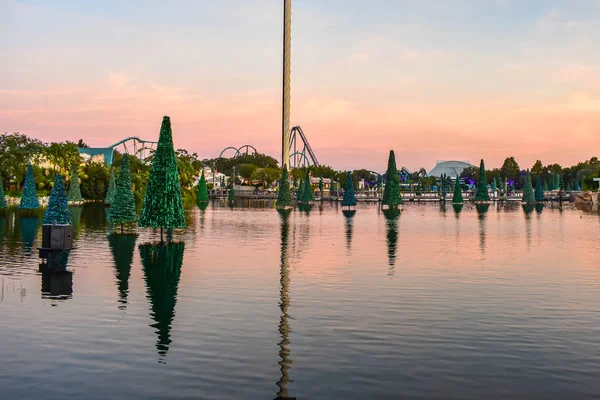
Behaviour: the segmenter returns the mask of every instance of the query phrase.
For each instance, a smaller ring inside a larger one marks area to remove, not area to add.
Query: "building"
[[[439,178],[443,175],[454,178],[462,173],[465,168],[472,167],[476,167],[467,161],[438,161],[436,165],[428,174],[428,176],[433,176]]]

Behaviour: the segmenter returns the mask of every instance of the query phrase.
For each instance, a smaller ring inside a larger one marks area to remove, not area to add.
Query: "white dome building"
[[[474,166],[468,162],[464,161],[438,161],[436,165],[427,175],[432,176],[439,178],[444,174],[450,178],[454,178],[460,175],[465,168]]]

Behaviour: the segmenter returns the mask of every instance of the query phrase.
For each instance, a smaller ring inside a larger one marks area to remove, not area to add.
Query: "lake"
[[[524,211],[520,204],[492,205],[486,211],[467,204],[457,213],[450,204],[406,204],[400,217],[387,216],[374,204],[360,204],[354,217],[345,217],[339,205],[326,202],[309,210],[280,215],[269,203],[241,204],[231,209],[217,202],[203,210],[190,206],[185,213],[189,229],[172,233],[171,244],[156,247],[157,233],[140,229],[137,236],[107,237],[104,206],[91,203],[73,210],[76,248],[68,255],[67,272],[39,273],[37,249],[41,242],[41,218],[23,218],[11,211],[0,218],[0,265],[2,342],[0,346],[0,396],[5,399],[200,399],[362,399],[366,398],[457,399],[525,398],[554,399],[600,397],[600,216],[596,213],[585,213],[568,204]]]

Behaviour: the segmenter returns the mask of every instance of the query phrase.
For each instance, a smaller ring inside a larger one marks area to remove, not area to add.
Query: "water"
[[[316,205],[309,214],[296,211],[284,217],[268,206],[230,209],[216,203],[203,210],[187,209],[188,230],[174,233],[172,245],[161,249],[148,244],[158,238],[152,231],[140,231],[138,237],[107,238],[103,206],[90,204],[73,212],[77,248],[69,255],[68,268],[73,274],[39,274],[36,248],[41,242],[40,218],[21,218],[12,212],[0,218],[1,350],[0,386],[3,399],[86,399],[175,398],[237,399],[289,397],[317,399],[411,398],[432,399],[532,398],[551,399],[600,397],[600,268],[598,262],[599,214],[584,213],[569,206],[525,213],[520,206],[491,207],[485,214],[466,204],[458,215],[449,204],[444,211],[438,204],[406,205],[400,218],[389,219],[373,205],[360,206],[355,216],[347,219],[335,204]]]

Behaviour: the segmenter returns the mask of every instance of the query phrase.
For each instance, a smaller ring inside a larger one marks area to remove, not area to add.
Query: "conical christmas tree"
[[[173,229],[178,228],[185,228],[185,223],[181,189],[179,178],[178,167],[173,146],[171,124],[169,116],[164,116],[162,123],[159,140],[152,165],[139,222],[139,227],[161,228],[161,238],[163,228]]]
[[[565,188],[564,178],[562,174],[559,174],[558,177],[558,189],[562,190],[566,189]]]
[[[228,194],[228,201],[229,203],[233,203],[235,200],[235,193],[234,184],[232,181],[231,187]]]
[[[0,209],[6,209],[8,206],[6,200],[5,194],[3,190],[3,182],[0,175]]]
[[[19,207],[19,209],[39,209],[39,202],[37,196],[33,173],[33,169],[31,164],[28,164],[23,189],[22,195]]]
[[[42,224],[46,225],[53,224],[66,225],[72,223],[71,214],[68,207],[67,197],[64,186],[64,179],[62,175],[56,174],[54,178],[54,182],[49,201]]]
[[[523,190],[522,203],[525,204],[534,204],[536,200],[535,198],[531,180],[531,176],[528,169],[527,169],[526,173],[524,186]]]
[[[306,171],[306,175],[304,181],[304,189],[302,195],[302,202],[306,204],[310,203],[314,201],[314,197],[313,190],[310,177],[309,174],[309,170],[307,167]]]
[[[125,309],[128,302],[129,284],[129,279],[132,265],[136,239],[136,235],[108,235],[108,242],[113,256],[115,271],[119,294],[119,309]]]
[[[547,185],[547,180],[544,180],[543,188],[544,192],[545,192],[549,191],[548,184]]]
[[[324,188],[324,184],[323,179],[321,176],[319,179],[319,189],[321,201],[323,198]]]
[[[203,171],[198,185],[196,199],[197,202],[208,202],[209,200],[209,196],[207,187],[205,179],[204,173]]]
[[[291,207],[292,201],[292,197],[290,189],[288,174],[287,165],[284,165],[281,178],[279,182],[278,188],[277,203],[277,209],[283,209]]]
[[[68,194],[67,199],[70,202],[82,202],[83,200],[81,193],[77,167],[75,167],[72,172],[70,182]]]
[[[117,179],[114,200],[108,211],[107,220],[116,225],[121,225],[121,232],[123,232],[123,224],[129,223],[133,223],[137,221],[137,215],[134,195],[132,190],[132,186],[130,173],[129,158],[126,154],[121,159],[120,173]]]
[[[303,202],[304,192],[305,187],[303,178],[300,178],[297,192],[296,197],[297,202]]]
[[[109,183],[107,193],[105,199],[105,204],[109,205],[113,203],[115,191],[115,184],[114,171],[111,167]]]
[[[453,204],[461,204],[465,201],[463,199],[461,187],[459,178],[457,175],[454,187],[454,191],[452,201]]]
[[[390,150],[388,161],[388,165],[386,173],[386,181],[382,201],[382,205],[387,205],[390,209],[397,208],[398,204],[402,204],[402,199],[400,191],[400,187],[398,173],[394,151]]]
[[[501,192],[502,191],[504,190],[500,176],[497,176],[496,179],[497,184],[496,182],[497,190],[498,188]]]
[[[488,192],[485,168],[483,158],[480,163],[479,180],[478,179],[477,189],[475,197],[475,202],[490,202],[490,197]]]
[[[497,190],[497,186],[496,179],[492,179],[492,191],[494,194]]]
[[[352,178],[352,175],[349,170],[347,173],[345,189],[342,204],[343,207],[347,207],[356,206],[356,203],[357,204],[355,195],[354,190]]]
[[[539,202],[543,202],[544,200],[544,191],[541,183],[541,179],[539,175],[538,175],[536,179],[535,196],[535,201]]]

